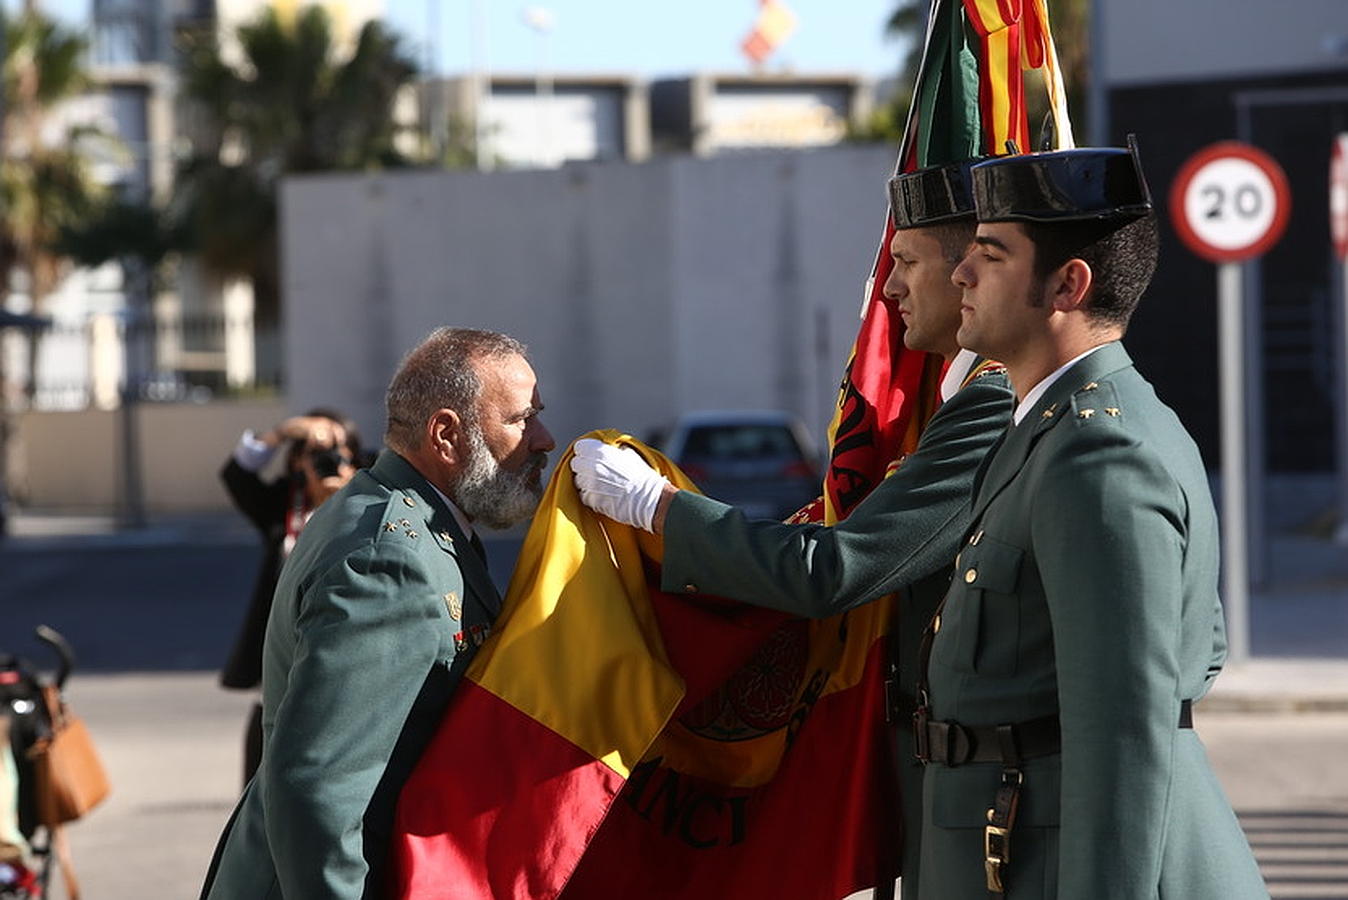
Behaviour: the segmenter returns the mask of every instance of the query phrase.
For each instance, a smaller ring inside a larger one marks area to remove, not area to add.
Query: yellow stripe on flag
[[[560,459],[518,556],[523,565],[515,571],[491,639],[483,646],[465,676],[627,777],[667,722],[685,693],[683,680],[670,668],[647,594],[642,554],[657,560],[663,555],[658,537],[602,519],[581,504],[569,470],[570,451]],[[679,488],[696,489],[677,468],[624,434],[609,430],[586,435],[610,442],[630,445]],[[605,714],[575,716],[575,710],[607,710]],[[549,676],[555,672],[568,672],[566,679]]]
[[[965,0],[966,13],[969,15],[971,23],[981,35],[987,35],[1019,21],[1021,14],[1020,0]]]
[[[1006,141],[1014,136],[1011,118],[1011,103],[1009,77],[1009,68],[1012,50],[1011,41],[1012,29],[1002,28],[988,35],[985,42],[987,53],[987,77],[990,83],[991,117],[994,128],[993,137],[993,146],[998,154],[1005,152]],[[1029,148],[1021,147],[1022,152]]]

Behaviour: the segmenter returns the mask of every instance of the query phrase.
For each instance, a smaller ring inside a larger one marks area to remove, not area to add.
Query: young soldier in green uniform
[[[540,474],[554,441],[538,417],[542,404],[522,344],[495,332],[442,328],[407,355],[387,392],[387,449],[314,513],[282,570],[271,610],[263,656],[263,756],[220,840],[202,895],[211,900],[381,898],[387,891],[386,859],[398,792],[442,718],[446,702],[501,609],[472,524],[501,527],[530,517],[542,492]]]
[[[968,162],[903,174],[890,181],[891,209],[897,228],[890,247],[895,263],[884,292],[903,316],[907,348],[941,354],[951,363],[941,390],[944,403],[923,432],[918,448],[842,522],[834,527],[750,521],[737,509],[699,495],[674,490],[633,452],[589,440],[577,442],[572,464],[583,501],[615,520],[664,533],[663,584],[666,590],[706,592],[809,617],[828,617],[894,592],[900,592],[894,650],[897,667],[895,709],[875,711],[895,718],[905,834],[901,865],[904,897],[915,897],[919,852],[922,770],[913,753],[910,727],[916,656],[921,633],[949,583],[950,561],[968,524],[972,481],[984,454],[1008,425],[1013,400],[1002,368],[960,350],[954,339],[960,323],[960,293],[949,277],[973,235],[972,201],[968,185]]]
[[[976,486],[972,526],[957,558],[952,586],[933,625],[916,738],[927,765],[920,894],[943,900],[1004,898],[1245,900],[1268,897],[1250,849],[1191,724],[1191,705],[1206,693],[1226,654],[1218,593],[1218,529],[1203,462],[1189,434],[1135,368],[1119,341],[1155,266],[1158,231],[1135,148],[1065,151],[997,159],[972,169],[979,224],[974,245],[953,276],[964,292],[960,344],[1005,362],[1018,401],[1011,430],[990,456]]]

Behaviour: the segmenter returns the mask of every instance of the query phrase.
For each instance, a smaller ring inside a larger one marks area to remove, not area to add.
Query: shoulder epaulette
[[[1003,374],[1007,371],[1005,365],[993,360],[981,359],[971,368],[961,385],[961,389],[977,379],[985,376]]]
[[[380,531],[381,536],[401,533],[406,539],[415,540],[420,537],[419,526],[408,514],[415,516],[420,511],[416,500],[407,493],[394,491],[385,506]],[[425,516],[420,517],[423,521]]]
[[[1081,425],[1096,421],[1118,420],[1122,414],[1113,385],[1107,382],[1103,383],[1089,381],[1072,394],[1072,415]]]

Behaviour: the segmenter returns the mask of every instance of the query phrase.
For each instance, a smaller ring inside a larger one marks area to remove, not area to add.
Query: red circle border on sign
[[[1329,190],[1332,199],[1336,186],[1341,186],[1342,190],[1348,191],[1348,133],[1336,134],[1331,151],[1330,181]],[[1331,198],[1330,223],[1333,249],[1336,259],[1343,261],[1348,258],[1348,210],[1344,210],[1336,217]]]
[[[1284,171],[1274,159],[1262,150],[1240,141],[1222,141],[1203,148],[1190,157],[1180,169],[1171,187],[1169,205],[1172,223],[1178,235],[1187,248],[1202,258],[1215,263],[1241,262],[1262,255],[1281,239],[1290,220],[1291,206],[1291,193]],[[1264,235],[1257,241],[1245,247],[1230,249],[1216,247],[1203,240],[1191,227],[1184,210],[1184,197],[1190,182],[1201,168],[1216,159],[1233,157],[1245,160],[1257,166],[1267,175],[1274,189],[1276,208],[1274,218]]]

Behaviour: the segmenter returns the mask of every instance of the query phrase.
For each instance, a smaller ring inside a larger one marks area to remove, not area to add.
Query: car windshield
[[[800,458],[801,452],[789,428],[783,425],[763,424],[737,424],[733,425],[696,426],[689,430],[682,455],[687,458],[730,460],[746,460],[789,457]]]

